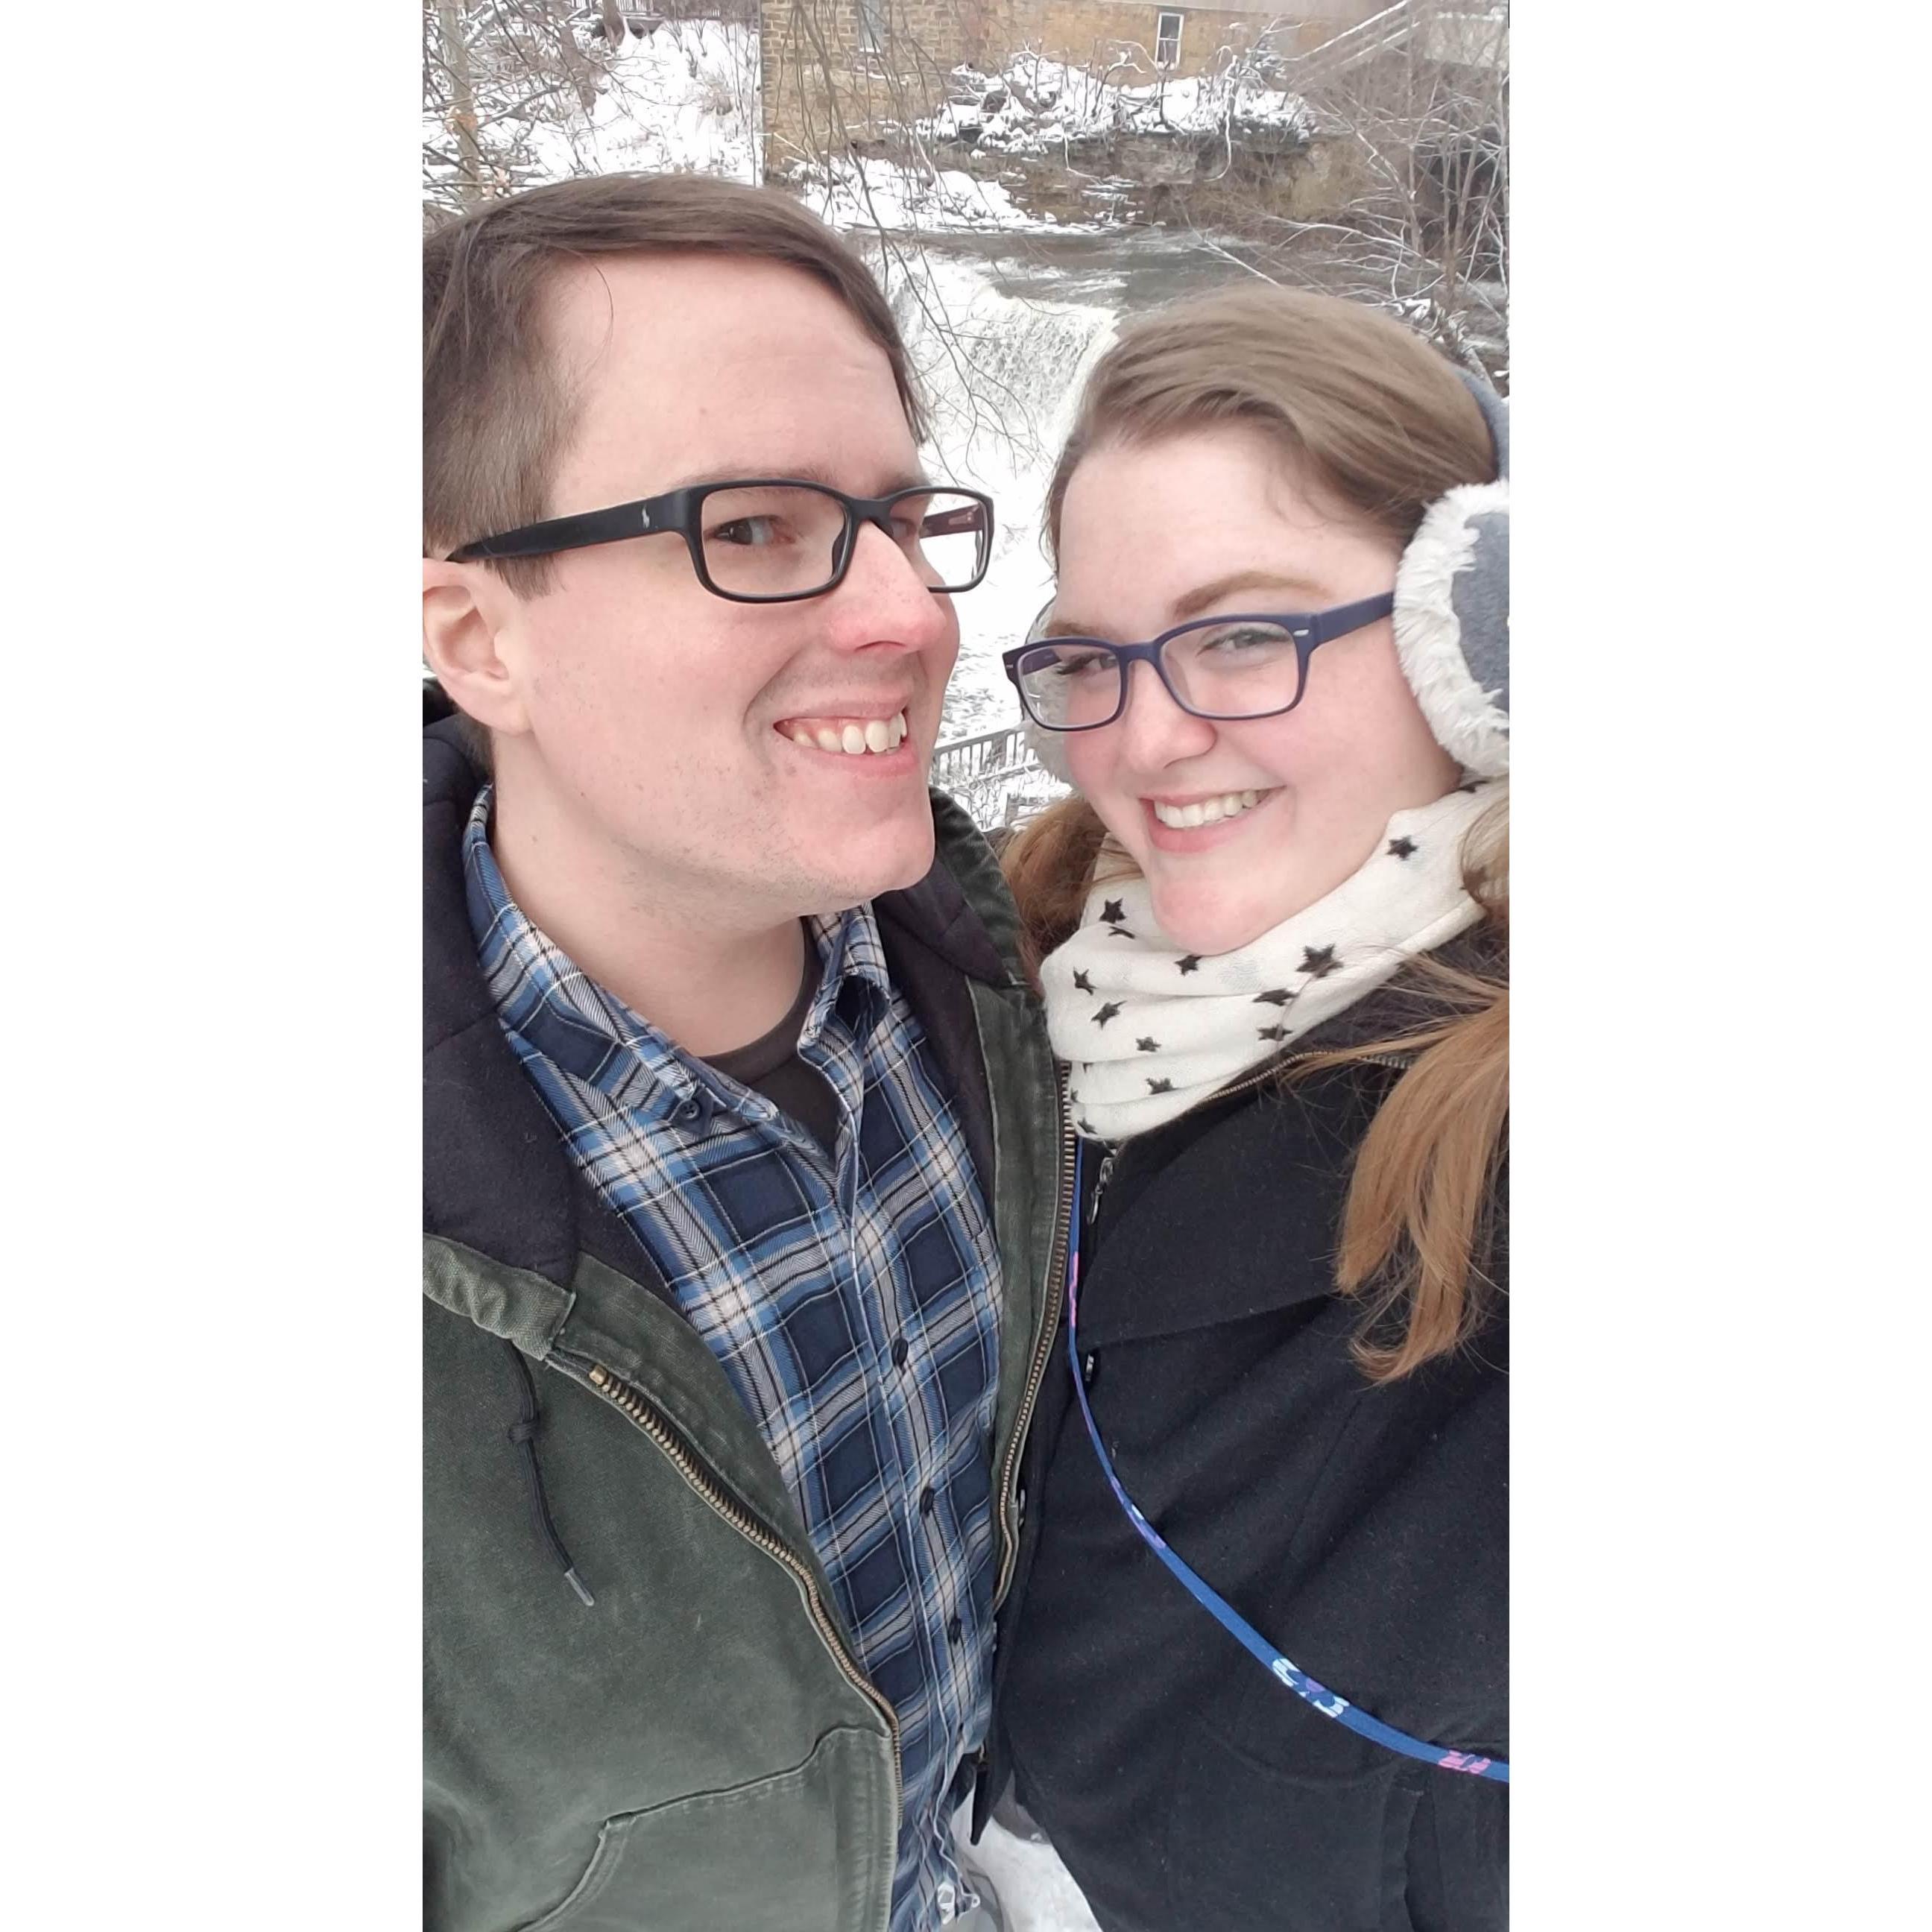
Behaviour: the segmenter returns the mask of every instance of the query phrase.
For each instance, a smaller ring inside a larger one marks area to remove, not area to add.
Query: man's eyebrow
[[[747,466],[743,464],[715,467],[684,476],[669,488],[688,488],[763,477],[818,484],[829,488],[844,491],[847,485],[826,466],[814,462],[784,466]],[[896,472],[876,494],[882,497],[902,490],[930,487],[933,480],[916,466],[910,470]]]

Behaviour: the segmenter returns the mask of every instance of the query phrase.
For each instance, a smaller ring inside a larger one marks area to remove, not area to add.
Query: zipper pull
[[[1118,1159],[1115,1151],[1110,1149],[1103,1156],[1096,1174],[1094,1188],[1087,1208],[1086,1220],[1090,1227],[1096,1217],[1100,1203]]]

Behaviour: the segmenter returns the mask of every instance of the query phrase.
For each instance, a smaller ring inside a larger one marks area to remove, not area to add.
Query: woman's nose
[[[1138,764],[1150,769],[1199,754],[1213,746],[1216,735],[1214,724],[1186,712],[1177,703],[1151,663],[1143,661],[1130,664],[1124,712],[1116,723],[1124,751]]]

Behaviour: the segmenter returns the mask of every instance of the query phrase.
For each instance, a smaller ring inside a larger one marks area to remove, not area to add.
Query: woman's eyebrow
[[[1056,616],[1045,626],[1040,634],[1042,639],[1065,636],[1093,636],[1097,634],[1093,627],[1071,620]]]
[[[1334,601],[1331,592],[1311,580],[1292,574],[1249,568],[1228,574],[1192,590],[1175,601],[1171,608],[1174,622],[1184,622],[1240,592],[1256,590],[1288,592],[1316,609]],[[1106,636],[1102,628],[1055,615],[1040,634],[1042,639],[1066,636]]]
[[[1329,592],[1306,578],[1271,571],[1249,568],[1234,572],[1195,589],[1175,601],[1172,608],[1175,621],[1182,622],[1222,602],[1236,592],[1253,590],[1286,590],[1319,605],[1330,600]]]

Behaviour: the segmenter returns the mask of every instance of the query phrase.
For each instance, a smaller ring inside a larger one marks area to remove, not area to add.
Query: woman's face
[[[1147,663],[1132,666],[1126,712],[1111,724],[1064,738],[1074,782],[1147,878],[1162,931],[1185,950],[1208,956],[1240,947],[1326,895],[1369,859],[1393,813],[1439,799],[1457,784],[1459,769],[1433,739],[1399,667],[1388,619],[1315,649],[1299,706],[1286,715],[1221,723],[1193,717],[1176,706]],[[1144,446],[1100,446],[1076,469],[1063,501],[1053,630],[1124,642],[1147,640],[1174,625],[1217,613],[1312,612],[1392,590],[1400,550],[1354,512],[1313,494],[1280,454],[1252,430],[1234,427],[1185,432]],[[1251,793],[1258,801],[1214,824],[1176,828],[1156,812]]]

